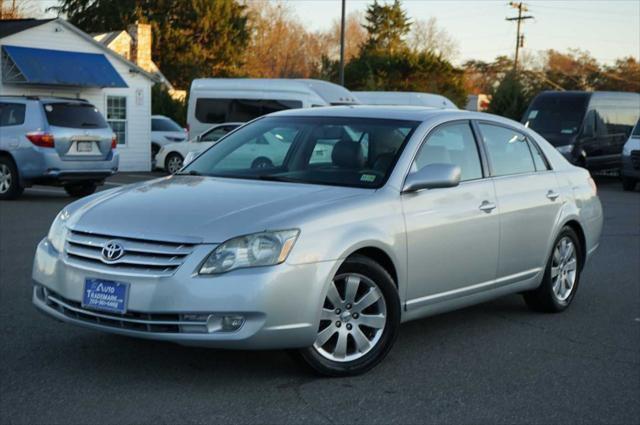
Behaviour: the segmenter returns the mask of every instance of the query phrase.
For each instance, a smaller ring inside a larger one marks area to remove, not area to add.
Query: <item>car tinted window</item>
[[[152,131],[173,131],[171,132],[184,131],[181,127],[171,120],[167,119],[159,118],[153,118],[152,121]]]
[[[419,123],[414,121],[332,117],[266,117],[237,129],[212,147],[185,168],[185,173],[234,178],[289,181],[293,182],[368,188],[379,188],[385,183],[406,143]]]
[[[219,99],[201,98],[196,101],[195,115],[198,120],[203,123],[245,122],[270,113],[288,109],[298,108],[302,108],[302,102],[293,100],[253,99]]]
[[[526,126],[546,137],[561,135],[572,135],[577,133],[581,127],[588,103],[588,97],[584,96],[558,95],[553,96],[542,96],[535,98],[525,116],[523,121]]]
[[[0,103],[0,126],[4,127],[7,126],[14,126],[23,124],[25,119],[25,105],[16,103]]]
[[[427,165],[435,163],[445,163],[458,165],[461,169],[461,179],[462,181],[482,178],[482,169],[479,154],[473,133],[468,122],[460,122],[462,123],[451,124],[439,127],[429,135],[427,140],[420,150],[416,158],[412,167],[412,171],[417,171]]]
[[[82,103],[50,103],[43,105],[48,123],[53,126],[72,128],[107,128],[108,124],[97,108],[90,104]]]
[[[522,133],[502,127],[488,124],[480,123],[479,125],[492,167],[493,176],[500,176],[532,172],[536,171],[536,169],[530,148],[527,139]]]

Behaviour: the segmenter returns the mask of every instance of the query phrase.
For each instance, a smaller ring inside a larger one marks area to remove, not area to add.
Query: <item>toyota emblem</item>
[[[123,257],[124,253],[125,253],[124,248],[121,243],[117,241],[112,240],[107,242],[104,246],[102,250],[102,257],[105,262],[113,262]]]

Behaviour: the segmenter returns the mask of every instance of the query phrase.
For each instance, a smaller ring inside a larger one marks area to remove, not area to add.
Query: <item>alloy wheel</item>
[[[168,161],[167,166],[168,170],[167,170],[170,174],[174,174],[178,172],[182,167],[183,165],[183,161],[180,157],[176,156],[172,156]]]
[[[552,289],[555,296],[559,301],[563,302],[567,300],[571,294],[575,285],[577,274],[577,253],[576,248],[573,242],[570,238],[565,236],[558,241],[554,250],[553,255],[551,269]]]
[[[320,324],[314,347],[319,354],[330,360],[338,362],[347,362],[356,360],[362,357],[372,350],[380,340],[387,321],[387,307],[381,291],[374,281],[363,275],[353,273],[337,275],[329,286],[321,314]]]
[[[0,164],[0,193],[7,193],[12,185],[12,176],[11,171],[8,166],[4,164]]]

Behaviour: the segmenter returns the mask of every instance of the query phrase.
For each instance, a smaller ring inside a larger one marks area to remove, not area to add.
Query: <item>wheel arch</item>
[[[357,249],[346,256],[345,259],[356,255],[360,255],[368,258],[374,261],[384,268],[391,277],[398,290],[399,286],[397,268],[391,256],[384,250],[379,247],[373,246],[366,246]]]
[[[571,228],[578,236],[580,245],[580,262],[583,267],[586,262],[587,252],[588,246],[587,248],[586,236],[582,227],[580,223],[576,219],[572,218],[565,222],[562,227],[566,226]]]

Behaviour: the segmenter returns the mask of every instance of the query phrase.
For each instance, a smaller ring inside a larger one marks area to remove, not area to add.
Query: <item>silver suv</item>
[[[38,184],[63,186],[70,196],[83,196],[93,193],[98,185],[106,178],[116,173],[118,168],[119,156],[116,151],[117,141],[115,135],[104,118],[94,106],[81,99],[73,99],[49,97],[14,96],[0,96],[0,200],[19,198],[25,187]]]

